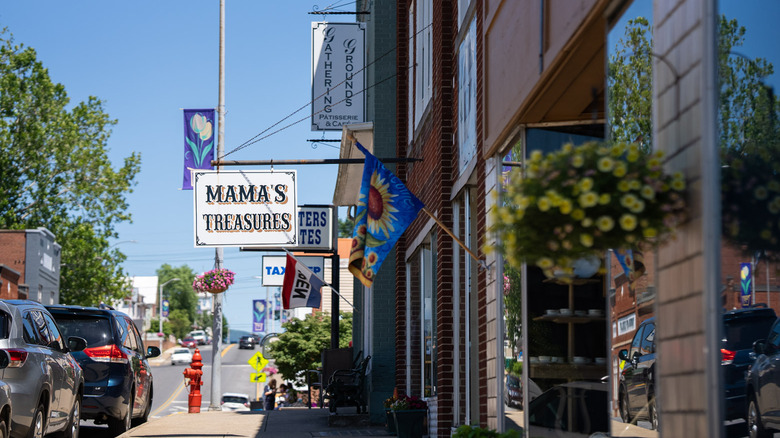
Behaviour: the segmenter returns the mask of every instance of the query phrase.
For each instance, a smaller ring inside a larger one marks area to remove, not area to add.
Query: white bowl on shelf
[[[596,357],[595,359],[595,363],[600,364],[606,364],[606,358],[604,357]]]
[[[553,356],[555,357],[551,357],[551,362],[554,363],[564,363],[564,358],[559,356]]]
[[[566,316],[570,316],[574,313],[573,312],[571,309],[565,308],[561,308],[563,309],[559,309],[560,314]]]
[[[560,314],[559,310],[557,309],[547,309],[546,311],[546,315],[549,316],[556,316]]]
[[[576,316],[584,317],[588,315],[587,311],[583,310],[575,310],[574,313],[575,317]]]
[[[578,364],[582,364],[589,363],[590,361],[590,359],[586,357],[574,356],[573,359],[573,363]]]
[[[549,356],[539,356],[538,359],[539,363],[548,363],[551,361],[551,357]]]
[[[588,315],[591,316],[602,316],[603,314],[603,310],[599,309],[589,309],[588,311]]]

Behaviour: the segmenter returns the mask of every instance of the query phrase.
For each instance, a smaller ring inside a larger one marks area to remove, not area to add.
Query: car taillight
[[[28,352],[24,350],[18,349],[8,349],[4,350],[10,355],[10,361],[8,367],[14,368],[23,366],[28,356]]]
[[[721,349],[722,357],[722,365],[727,365],[732,363],[735,357],[736,353],[735,351],[725,350],[727,349]]]
[[[119,363],[127,363],[129,362],[127,357],[118,346],[112,344],[104,346],[89,348],[83,350],[84,353],[93,360],[98,362]]]

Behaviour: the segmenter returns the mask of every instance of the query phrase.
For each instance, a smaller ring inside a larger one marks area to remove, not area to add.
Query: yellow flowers
[[[601,256],[606,249],[623,247],[641,242],[655,244],[670,236],[685,205],[683,194],[686,179],[681,175],[671,176],[664,173],[661,164],[662,154],[656,153],[651,154],[634,144],[608,144],[591,142],[579,145],[562,145],[558,151],[546,154],[538,150],[531,152],[523,175],[511,173],[507,181],[505,205],[493,211],[497,218],[492,222],[507,262],[512,263],[524,260],[551,272],[555,270],[566,271],[573,261],[592,254]],[[780,212],[780,192],[776,192],[779,198],[772,206]]]

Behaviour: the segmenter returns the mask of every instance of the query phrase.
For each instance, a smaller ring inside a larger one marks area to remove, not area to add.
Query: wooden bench
[[[350,369],[336,370],[330,378],[324,392],[323,398],[329,401],[329,409],[331,413],[337,413],[337,406],[347,406],[352,405],[356,406],[358,414],[367,412],[367,401],[365,396],[366,378],[366,373],[371,356],[369,355],[357,364],[354,368]]]

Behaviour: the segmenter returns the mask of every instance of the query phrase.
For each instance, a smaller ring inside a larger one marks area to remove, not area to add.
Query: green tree
[[[191,330],[191,321],[188,316],[187,312],[183,309],[175,309],[170,311],[168,319],[170,326],[171,333],[175,336],[180,339],[186,336]]]
[[[647,18],[638,17],[627,22],[624,37],[617,42],[614,52],[609,58],[607,78],[609,92],[608,107],[610,134],[613,141],[630,143],[636,141],[646,153],[652,145],[652,126],[651,122],[652,96],[652,39],[648,37],[652,29]]]
[[[521,339],[522,318],[521,271],[512,267],[507,263],[504,268],[504,298],[506,318],[506,332],[509,338],[513,353],[517,353],[518,349],[518,344]]]
[[[34,49],[15,44],[11,34],[5,28],[0,33],[0,229],[23,229],[47,227],[62,245],[61,298],[62,303],[95,305],[101,301],[108,302],[125,297],[128,291],[120,265],[125,258],[120,251],[111,248],[109,240],[118,236],[114,230],[116,224],[131,219],[126,199],[131,190],[140,167],[140,155],[133,153],[125,159],[123,165],[115,170],[108,157],[107,143],[111,126],[117,123],[104,112],[103,103],[96,97],[72,105],[63,85],[52,82],[48,71],[38,59]]]
[[[192,269],[186,265],[174,267],[166,263],[161,266],[156,272],[159,278],[159,284],[162,284],[174,278],[179,278],[179,281],[174,281],[169,283],[164,287],[163,294],[163,299],[169,299],[169,310],[184,310],[190,323],[197,321],[197,309],[198,297],[192,288],[192,284],[196,275]]]
[[[354,220],[348,219],[344,219],[338,218],[338,229],[339,237],[344,238],[348,238],[352,237],[354,229]]]
[[[299,384],[303,384],[306,378],[304,374],[299,375],[300,372],[321,366],[321,355],[322,351],[329,348],[331,335],[330,330],[331,318],[328,313],[307,314],[304,320],[296,319],[287,322],[282,325],[285,332],[280,335],[277,341],[271,343],[269,347],[279,371],[286,380],[294,380]],[[344,348],[348,346],[352,336],[352,313],[340,312],[339,327],[339,347]]]

